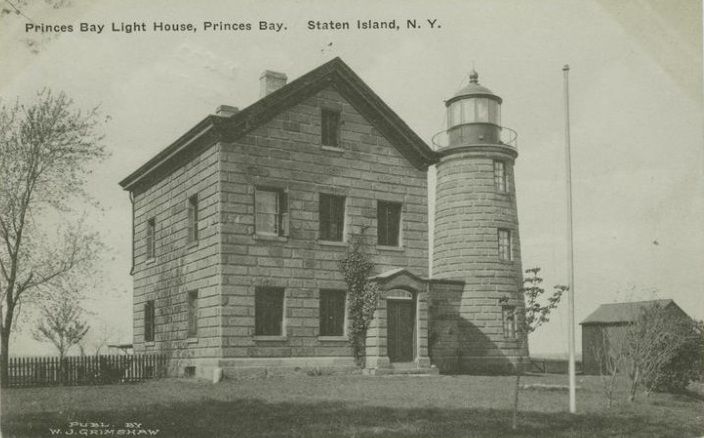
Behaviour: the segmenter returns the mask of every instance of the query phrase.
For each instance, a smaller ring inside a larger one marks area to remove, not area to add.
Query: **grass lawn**
[[[513,377],[451,376],[418,377],[312,376],[301,375],[247,380],[228,380],[216,385],[198,380],[170,379],[133,385],[37,388],[4,390],[2,394],[2,437],[24,437],[73,436],[66,433],[70,422],[105,423],[100,426],[82,425],[73,427],[74,436],[98,436],[112,429],[115,437],[124,432],[126,423],[142,423],[134,431],[159,429],[158,437],[488,437],[502,436],[541,437],[549,436],[568,437],[692,437],[704,435],[704,398],[694,393],[687,395],[654,394],[648,398],[642,397],[634,404],[623,402],[623,393],[611,411],[606,409],[598,377],[578,377],[578,415],[566,414],[567,392],[541,389],[526,389],[521,391],[519,431],[512,431],[510,427]],[[566,376],[530,376],[523,379],[526,384],[566,384]],[[50,429],[62,429],[61,433],[52,435]]]

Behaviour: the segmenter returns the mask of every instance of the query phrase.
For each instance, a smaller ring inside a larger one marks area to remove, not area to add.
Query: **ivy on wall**
[[[373,273],[375,266],[370,257],[364,250],[361,235],[352,239],[344,257],[338,261],[338,267],[344,277],[348,289],[347,297],[350,326],[348,332],[349,341],[352,347],[355,360],[358,366],[363,367],[365,362],[366,334],[378,304],[379,294],[378,284],[367,279]]]

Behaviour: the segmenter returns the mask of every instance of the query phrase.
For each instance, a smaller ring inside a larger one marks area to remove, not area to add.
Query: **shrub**
[[[662,392],[683,392],[692,381],[701,381],[704,365],[704,323],[700,321],[692,324],[690,333],[683,334],[686,338],[685,342],[678,348],[671,360],[664,364],[659,371],[650,382],[645,382],[647,386],[654,388],[654,390]]]

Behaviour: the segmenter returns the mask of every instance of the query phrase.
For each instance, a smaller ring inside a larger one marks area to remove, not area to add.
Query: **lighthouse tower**
[[[447,112],[447,129],[434,137],[433,142],[440,158],[436,166],[436,185],[432,277],[441,280],[462,280],[464,284],[453,300],[457,309],[455,330],[457,346],[457,372],[509,372],[520,359],[528,356],[527,339],[518,330],[518,319],[523,314],[522,271],[514,178],[514,163],[517,156],[515,132],[501,125],[501,98],[479,83],[477,71],[471,71],[469,83],[446,102]],[[442,338],[454,331],[448,329],[446,333],[438,333]]]

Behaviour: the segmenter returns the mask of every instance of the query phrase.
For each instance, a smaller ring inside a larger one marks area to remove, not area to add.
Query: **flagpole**
[[[567,249],[568,287],[568,339],[569,359],[568,363],[569,383],[569,407],[570,413],[576,413],[576,388],[575,365],[575,338],[574,295],[575,291],[574,284],[573,238],[572,217],[572,198],[571,175],[570,121],[569,114],[569,88],[568,83],[569,65],[563,66],[564,80],[565,114],[566,179],[567,213],[568,218],[567,223]]]

